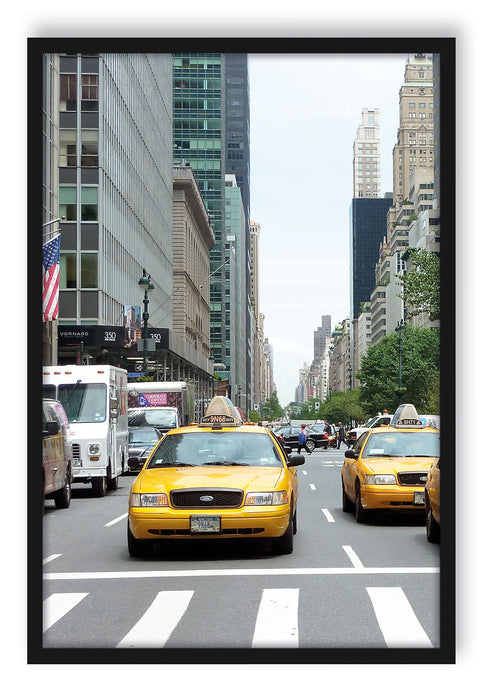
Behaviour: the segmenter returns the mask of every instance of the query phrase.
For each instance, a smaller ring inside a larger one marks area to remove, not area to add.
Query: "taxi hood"
[[[399,459],[396,457],[391,457],[367,458],[363,460],[364,464],[369,471],[376,474],[395,474],[402,471],[409,472],[411,471],[422,470],[428,471],[430,467],[438,461],[438,457],[402,457]]]
[[[172,467],[146,469],[140,472],[134,484],[134,490],[144,492],[169,491],[173,489],[192,488],[235,488],[245,490],[269,491],[276,489],[279,482],[284,473],[284,468],[275,466],[265,467],[215,466],[174,466]]]

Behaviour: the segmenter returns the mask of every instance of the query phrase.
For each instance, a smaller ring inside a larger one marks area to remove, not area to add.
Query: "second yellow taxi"
[[[200,424],[171,430],[158,443],[131,487],[128,516],[128,549],[131,557],[149,554],[154,541],[175,540],[241,538],[269,538],[272,542],[272,551],[282,554],[292,553],[293,536],[297,530],[298,477],[296,467],[304,463],[304,455],[288,454],[268,428],[244,423],[230,400],[224,397],[213,397]]]
[[[411,404],[402,404],[397,410],[389,426],[369,430],[359,437],[352,449],[345,452],[345,459],[342,469],[342,506],[345,513],[354,510],[356,522],[366,522],[373,511],[385,509],[400,510],[425,510],[425,488],[428,472],[432,465],[438,462],[440,451],[440,431],[423,425],[419,419],[415,407]]]

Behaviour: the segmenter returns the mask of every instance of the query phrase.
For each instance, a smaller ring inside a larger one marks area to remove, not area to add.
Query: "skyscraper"
[[[353,192],[353,198],[379,198],[381,190],[380,148],[379,125],[379,109],[370,110],[363,107],[362,114],[362,121],[358,128],[353,151],[353,179],[354,183]]]
[[[247,386],[242,386],[242,393],[250,395],[251,335],[251,318],[249,299],[249,274],[233,277],[229,274],[234,268],[231,242],[226,237],[225,174],[234,174],[242,196],[244,222],[240,239],[235,239],[238,250],[242,249],[246,267],[249,259],[249,90],[247,68],[247,55],[211,53],[174,53],[173,58],[174,90],[174,158],[191,166],[207,209],[215,236],[215,244],[210,253],[210,303],[211,307],[210,328],[210,340],[216,371],[230,380],[227,353],[231,339],[229,298],[232,284],[236,285],[237,305],[242,306],[246,321],[243,331],[244,337],[235,340],[245,346],[240,356],[246,358],[247,369],[243,371]],[[238,384],[231,391],[238,391]]]

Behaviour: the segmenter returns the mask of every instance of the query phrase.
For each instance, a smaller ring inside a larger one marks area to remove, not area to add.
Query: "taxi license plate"
[[[424,496],[424,492],[414,492],[414,505],[424,505],[425,503]]]
[[[220,533],[221,516],[201,516],[191,515],[190,530],[191,534],[209,534]]]

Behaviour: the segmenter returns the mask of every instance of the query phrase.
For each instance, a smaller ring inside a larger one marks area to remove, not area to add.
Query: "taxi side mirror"
[[[357,455],[358,456],[352,449],[350,450],[346,450],[345,453],[345,458],[353,459],[357,459]]]
[[[290,467],[297,466],[299,466],[305,463],[305,459],[304,455],[296,453],[295,453],[288,455],[288,463]]]

